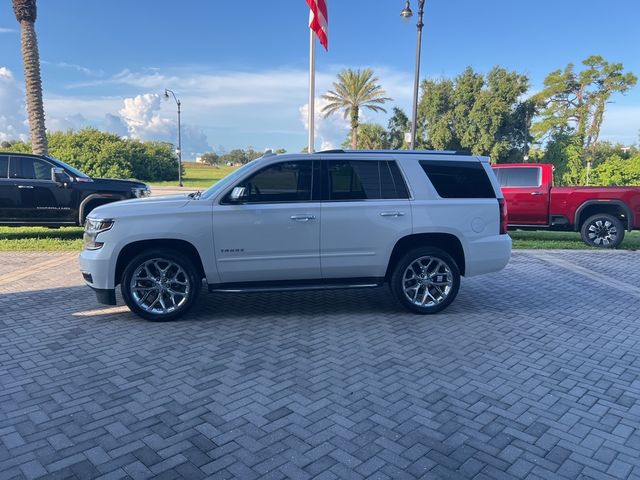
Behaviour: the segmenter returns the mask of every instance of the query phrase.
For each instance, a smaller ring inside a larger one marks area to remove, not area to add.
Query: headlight
[[[114,223],[114,219],[99,219],[87,218],[85,225],[85,231],[83,236],[84,246],[85,250],[96,250],[101,248],[105,244],[102,242],[97,242],[96,239],[98,234],[111,229]]]
[[[145,185],[146,186],[140,187],[136,187],[132,188],[132,193],[135,197],[140,198],[146,197],[150,195],[151,193],[149,187]]]

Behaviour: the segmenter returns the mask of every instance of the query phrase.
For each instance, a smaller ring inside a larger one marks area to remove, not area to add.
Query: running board
[[[208,285],[209,291],[213,293],[254,293],[296,291],[345,289],[373,288],[380,287],[384,282],[384,278],[363,278],[359,279],[345,279],[331,280],[309,281],[305,280],[297,281],[252,282],[212,284]]]

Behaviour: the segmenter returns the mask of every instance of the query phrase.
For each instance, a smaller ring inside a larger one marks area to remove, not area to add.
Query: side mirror
[[[233,202],[239,202],[245,200],[247,196],[246,189],[246,187],[234,187],[230,195],[230,200]]]
[[[72,178],[68,175],[64,169],[59,167],[53,167],[51,170],[51,177],[52,181],[63,184],[66,186],[72,182]]]

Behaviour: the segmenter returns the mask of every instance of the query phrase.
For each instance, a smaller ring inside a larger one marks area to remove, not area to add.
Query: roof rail
[[[313,153],[322,154],[356,153],[384,153],[403,154],[438,155],[460,155],[469,156],[473,155],[469,151],[445,150],[388,150],[390,149],[382,150],[354,150],[334,149],[315,152]]]

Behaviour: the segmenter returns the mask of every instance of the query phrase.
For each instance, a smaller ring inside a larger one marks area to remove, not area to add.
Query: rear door
[[[73,222],[72,213],[72,190],[66,188],[51,179],[51,169],[55,166],[41,158],[25,156],[11,155],[9,163],[9,175],[17,191],[17,197],[16,220],[31,223],[68,223]]]
[[[494,169],[507,204],[509,225],[537,225],[541,226],[548,225],[549,219],[549,192],[542,186],[542,168],[532,166],[530,167],[499,167]]]
[[[324,157],[322,162],[323,194],[320,240],[321,265],[323,278],[379,278],[385,275],[388,259],[397,240],[403,236],[411,233],[412,221],[408,190],[395,160],[367,160],[333,159]]]

